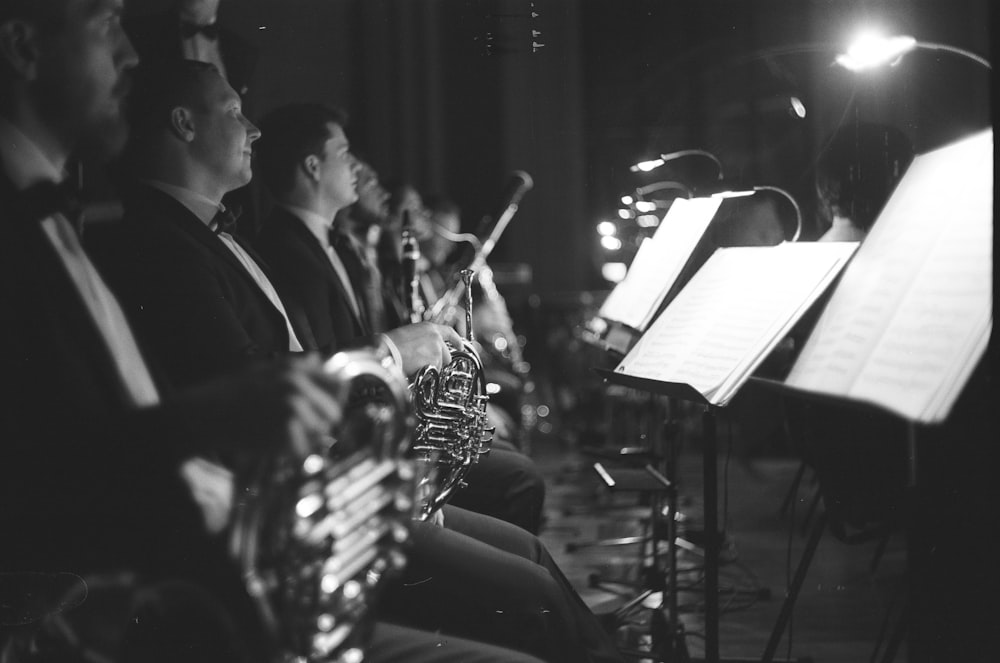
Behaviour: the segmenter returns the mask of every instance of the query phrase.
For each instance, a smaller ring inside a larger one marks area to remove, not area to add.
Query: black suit
[[[268,218],[255,245],[272,267],[283,301],[290,301],[300,306],[315,336],[318,347],[326,352],[370,342],[370,323],[365,317],[356,315],[348,302],[346,291],[332,266],[324,248],[304,223],[284,208],[277,205]],[[467,479],[468,485],[455,493],[452,503],[514,524],[536,534],[540,525],[545,490],[544,482],[531,460],[511,447],[498,444],[493,451],[470,469]],[[357,301],[364,302],[363,289],[354,284]],[[349,268],[351,256],[345,254],[342,259]]]
[[[291,301],[300,307],[308,322],[320,351],[328,355],[341,348],[359,345],[370,341],[370,327],[367,320],[354,313],[343,285],[336,273],[325,250],[302,221],[280,206],[275,206],[254,244],[272,269],[283,301]],[[362,299],[355,294],[360,304]]]
[[[125,196],[125,213],[122,222],[96,232],[88,232],[88,244],[97,262],[151,351],[174,384],[181,386],[235,370],[251,361],[287,356],[290,347],[285,319],[222,240],[183,205],[169,195],[148,185],[135,185]],[[305,349],[312,348],[311,334],[305,321],[290,305],[285,307],[297,336]],[[241,243],[266,273],[268,268],[249,248]]]
[[[106,571],[135,570],[148,580],[187,577],[219,596],[240,624],[255,624],[238,574],[220,540],[206,536],[201,515],[177,472],[178,463],[200,450],[186,446],[193,435],[172,404],[138,410],[131,408],[109,350],[37,220],[14,212],[16,192],[0,172],[0,293],[4,315],[0,329],[0,554],[5,624],[0,624],[0,649],[7,639],[31,635],[20,628],[6,628],[22,620],[28,625],[56,609],[62,594],[51,589],[66,586],[68,574],[84,577]],[[202,623],[184,623],[202,618],[207,606],[185,604],[183,611],[144,613],[142,637],[152,649],[139,649],[139,661],[180,646],[187,661],[264,660],[260,626],[242,629],[236,646]],[[455,638],[379,623],[367,659],[375,663],[541,663],[528,655]],[[81,646],[92,645],[88,609],[66,612],[71,623],[82,612]],[[125,626],[102,615],[98,604],[96,628],[104,638]],[[257,653],[252,659],[232,658],[236,648]],[[135,632],[127,635],[135,645]]]
[[[490,640],[502,645],[513,644],[554,661],[573,663],[588,660],[618,660],[594,619],[536,538],[507,523],[449,507],[445,515],[446,529],[425,523],[415,524],[413,560],[407,579],[392,595],[396,615],[411,622],[433,623],[435,628]],[[285,323],[271,316],[241,316],[232,310],[232,301],[220,302],[229,290],[215,281],[245,285],[225,253],[205,247],[219,241],[183,207],[166,196],[146,191],[139,201],[133,198],[126,211],[126,222],[115,238],[119,254],[130,254],[109,267],[136,316],[150,309],[158,312],[155,325],[144,315],[142,328],[154,350],[186,345],[191,355],[204,346],[223,354],[226,344],[247,336],[230,332],[243,318],[274,326],[270,338],[278,337]],[[213,307],[197,303],[201,298],[185,278],[183,289],[177,286],[183,270],[199,272],[204,286],[213,290],[208,300],[218,305]],[[204,364],[192,362],[188,372],[200,371],[204,379],[220,371],[222,361]],[[499,608],[516,618],[493,628],[484,628]],[[425,596],[428,586],[451,597],[446,607]],[[260,305],[260,300],[244,296],[241,300],[245,306]],[[162,312],[185,317],[183,323],[175,323]],[[219,325],[218,316],[231,316],[230,324]],[[127,241],[133,237],[144,244],[131,248]],[[229,354],[235,360],[249,355],[243,351]],[[281,353],[282,344],[272,344],[270,352]],[[538,618],[540,608],[553,616],[547,619]],[[160,355],[164,365],[173,362],[172,356]],[[191,236],[182,240],[173,236],[182,232]],[[173,224],[156,230],[139,229]]]
[[[64,572],[82,575],[126,568],[151,578],[181,574],[226,591],[240,591],[241,584],[221,544],[205,535],[202,518],[176,468],[196,450],[187,446],[193,436],[169,400],[157,407],[135,409],[124,384],[113,367],[112,354],[37,219],[14,212],[17,195],[4,174],[0,173],[0,296],[4,305],[0,334],[0,573],[35,571],[44,573],[24,576],[29,591],[34,578],[46,578],[45,572]],[[27,596],[4,596],[6,618],[38,618],[45,612]],[[45,592],[36,587],[36,598]]]

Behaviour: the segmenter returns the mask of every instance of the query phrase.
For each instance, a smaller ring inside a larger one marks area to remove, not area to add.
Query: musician
[[[304,412],[323,431],[340,415],[316,362],[283,362],[174,393],[154,376],[116,300],[94,268],[77,237],[75,206],[64,166],[74,154],[110,155],[120,149],[126,133],[121,104],[137,57],[120,26],[121,0],[3,0],[0,4],[0,274],[4,317],[0,330],[0,533],[0,569],[4,582],[4,627],[23,621],[27,627],[0,635],[30,639],[39,622],[58,612],[58,606],[46,601],[51,579],[63,575],[79,580],[95,573],[130,570],[151,578],[186,576],[222,594],[243,588],[221,545],[203,526],[209,504],[196,500],[181,476],[196,453],[249,448],[277,450],[294,441],[289,424]],[[249,407],[241,419],[233,414]]]
[[[334,223],[338,212],[357,200],[356,172],[343,126],[343,114],[315,104],[299,104],[280,108],[263,119],[264,134],[258,153],[262,176],[278,203],[255,244],[274,271],[276,283],[283,298],[300,305],[311,325],[320,349],[328,351],[366,341],[373,331],[365,302],[367,278],[358,242]],[[455,492],[454,504],[513,523],[533,533],[538,531],[544,498],[544,481],[532,462],[505,441],[497,440],[492,451],[469,470],[467,487]],[[426,323],[398,327],[389,336]]]
[[[396,306],[391,297],[390,285],[383,279],[379,266],[378,247],[388,215],[388,192],[381,186],[377,173],[370,164],[356,158],[356,180],[357,202],[338,211],[334,225],[345,230],[354,241],[358,255],[365,271],[366,280],[364,294],[372,332],[379,333],[399,326],[408,320],[407,312]]]
[[[516,438],[527,434],[518,425],[525,400],[524,383],[527,377],[522,365],[514,365],[515,347],[519,342],[513,330],[513,323],[503,297],[492,282],[492,274],[489,266],[484,266],[477,275],[477,279],[474,283],[477,303],[473,323],[475,337],[482,346],[481,354],[488,382],[497,386],[497,392],[491,395],[491,416],[501,424],[497,427],[508,431],[507,438],[513,443]],[[426,198],[427,222],[419,237],[422,263],[420,268],[422,289],[430,306],[447,290],[449,278],[456,268],[450,259],[459,259],[460,252],[455,241],[461,238],[461,211],[457,204],[443,195],[431,195]],[[498,350],[493,341],[501,337],[506,343],[503,350]],[[489,278],[488,287],[481,287],[484,277]]]
[[[220,201],[225,193],[250,181],[250,148],[260,133],[240,112],[239,99],[211,65],[192,61],[150,65],[150,75],[140,80],[151,87],[134,93],[134,138],[126,156],[127,169],[136,179],[126,186],[124,221],[103,236],[95,234],[92,243],[101,265],[147,336],[150,346],[176,383],[185,384],[264,358],[316,349],[308,322],[293,305],[282,301],[270,279],[268,267],[227,224],[231,224]],[[427,325],[418,330],[390,335],[392,345],[417,361],[436,363],[447,357],[444,338],[455,339],[453,330]],[[169,98],[188,97],[191,78],[202,79],[210,100],[205,107],[173,119],[168,131],[155,111]]]
[[[129,149],[130,170],[145,180],[140,189],[154,202],[144,207],[128,206],[123,226],[105,242],[119,247],[123,258],[103,264],[152,347],[163,350],[181,342],[202,355],[201,347],[212,347],[232,360],[267,361],[254,344],[226,351],[226,342],[243,337],[232,331],[245,308],[279,307],[265,295],[249,296],[250,283],[263,292],[265,284],[253,277],[254,264],[266,278],[268,269],[252,252],[244,250],[244,294],[236,292],[236,275],[229,265],[234,248],[207,229],[213,221],[203,207],[217,209],[226,187],[240,185],[250,173],[246,152],[257,131],[239,112],[238,97],[211,66],[191,61],[149,68],[134,84],[131,109],[145,119],[136,124]],[[614,648],[537,539],[508,524],[453,508],[445,514],[446,529],[429,523],[416,524],[406,582],[392,595],[397,617],[414,624],[515,646],[557,661],[618,660]],[[447,358],[441,349],[448,334],[437,326],[423,322],[397,345],[404,351],[419,330],[432,338],[409,353],[410,361],[439,364]],[[338,195],[353,184],[353,162],[346,150],[330,149],[322,168],[338,173],[329,190]],[[271,339],[290,340],[297,324],[278,315],[254,316],[255,321],[272,323]],[[217,370],[221,362],[209,362],[206,372]],[[224,316],[228,322],[220,325],[214,316]],[[286,312],[295,309],[290,302],[283,303]],[[403,370],[416,370],[403,359]],[[280,343],[272,345],[276,353],[283,349]],[[213,205],[199,205],[207,198]]]
[[[241,97],[244,111],[248,116],[253,99],[253,79],[259,56],[257,47],[238,33],[221,24],[218,19],[220,0],[170,0],[166,9],[152,13],[125,17],[124,26],[142,61],[147,64],[155,61],[190,59],[213,64]],[[259,230],[261,200],[259,190],[251,184],[230,192],[225,199],[226,206],[241,210],[235,230],[249,237]]]
[[[895,127],[871,122],[855,121],[839,127],[828,138],[817,163],[815,181],[819,227],[823,233],[818,241],[861,241],[874,223],[878,214],[913,159],[913,147],[904,133]]]

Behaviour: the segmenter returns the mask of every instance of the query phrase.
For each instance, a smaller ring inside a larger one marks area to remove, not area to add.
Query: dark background
[[[806,215],[806,238],[812,234],[812,165],[825,137],[837,124],[857,119],[889,122],[905,130],[920,153],[991,123],[989,72],[954,54],[916,51],[894,68],[861,76],[830,65],[860,25],[878,25],[888,34],[911,34],[921,41],[951,44],[990,58],[991,40],[989,0],[526,0],[222,0],[220,22],[240,32],[259,48],[261,57],[247,103],[252,118],[289,101],[318,100],[344,107],[351,115],[349,131],[355,150],[375,166],[383,180],[406,179],[425,193],[446,193],[462,205],[466,227],[473,228],[483,214],[496,214],[502,187],[511,170],[524,169],[536,183],[494,254],[496,262],[525,262],[533,272],[532,291],[545,295],[604,288],[595,223],[614,214],[621,193],[654,179],[703,180],[713,174],[704,160],[684,159],[647,175],[629,173],[631,162],[687,147],[707,149],[719,157],[729,178],[784,187],[795,194]],[[164,1],[131,2],[131,13],[153,11]],[[805,104],[804,119],[791,112],[790,97]]]

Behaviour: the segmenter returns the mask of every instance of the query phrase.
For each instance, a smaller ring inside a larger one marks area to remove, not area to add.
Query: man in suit
[[[246,109],[252,106],[253,90],[253,78],[259,56],[257,48],[238,33],[222,25],[218,20],[219,0],[171,0],[170,5],[163,11],[125,18],[124,26],[143,63],[188,59],[213,64],[240,96],[246,114],[252,116]],[[238,230],[249,237],[258,231],[260,201],[258,189],[253,184],[231,191],[224,202],[232,208],[240,210]]]
[[[336,223],[338,212],[357,201],[355,160],[351,157],[342,113],[316,104],[295,104],[278,109],[264,118],[265,133],[258,154],[262,175],[277,202],[255,245],[273,268],[281,297],[302,307],[321,349],[329,351],[359,343],[371,334],[371,324],[366,306],[367,278],[357,240]],[[453,504],[513,523],[533,533],[538,531],[544,497],[544,481],[530,460],[503,441],[497,441],[492,451],[471,468],[467,478],[468,486],[454,493]]]
[[[135,237],[152,247],[160,240],[167,259],[145,257],[104,264],[113,283],[121,284],[123,297],[153,349],[180,343],[192,349],[187,354],[200,354],[197,348],[209,343],[221,353],[233,338],[222,332],[217,319],[228,318],[234,327],[251,316],[245,309],[262,307],[262,297],[249,297],[249,278],[219,274],[229,259],[203,246],[207,241],[222,242],[217,236],[194,229],[212,223],[210,215],[196,204],[207,199],[216,210],[225,188],[242,184],[250,176],[246,151],[257,132],[239,113],[237,96],[215,71],[184,61],[168,70],[158,66],[136,80],[131,108],[146,120],[136,125],[129,150],[130,170],[146,181],[146,193],[167,194],[177,204],[150,210],[128,207],[122,235],[111,239],[119,248],[116,257],[136,250],[127,246]],[[537,539],[515,527],[456,508],[445,515],[445,528],[429,523],[415,523],[407,582],[398,586],[391,602],[398,610],[392,614],[411,623],[524,649],[556,661],[618,660],[614,648]],[[447,360],[444,340],[457,340],[454,331],[423,323],[381,337],[390,353],[399,352],[403,370],[411,373],[420,365]],[[332,149],[324,155],[337,163],[306,163],[307,169],[331,168],[338,172],[336,189],[347,189],[353,185],[353,161],[346,150]],[[279,329],[296,327],[296,323],[271,317],[273,337],[285,338]],[[207,281],[218,282],[209,298],[216,304],[213,310],[196,303],[205,296],[198,289],[212,287]],[[266,277],[269,268],[247,250],[253,265],[241,259],[245,272],[255,267]],[[175,233],[198,234],[197,242],[171,242],[166,238]],[[217,366],[191,363],[187,370],[215,371]],[[180,272],[196,272],[205,283],[203,287]],[[276,353],[293,349],[276,342],[270,346]],[[295,309],[293,301],[281,305],[287,312]],[[172,316],[190,316],[190,321],[179,322]],[[195,318],[211,318],[199,327]],[[154,231],[145,226],[165,226]]]
[[[32,644],[40,623],[60,622],[51,636],[63,632],[88,605],[59,616],[59,580],[68,580],[86,595],[88,574],[104,571],[145,573],[148,578],[183,577],[195,580],[219,596],[236,597],[243,588],[220,540],[205,531],[203,513],[180,474],[190,457],[207,452],[275,451],[294,443],[302,425],[324,432],[340,415],[317,361],[281,361],[175,393],[153,377],[118,303],[81,248],[73,224],[72,196],[65,189],[64,163],[84,149],[111,156],[127,135],[120,105],[137,58],[119,23],[121,0],[1,0],[0,5],[0,296],[5,320],[0,329],[0,521],[0,571],[4,607],[0,646],[4,660],[19,661],[21,652],[31,651],[32,660],[55,660],[56,652]],[[405,630],[378,628],[370,661],[535,661],[524,656]],[[95,656],[93,633],[81,627],[71,639],[46,639],[45,646],[61,647],[57,655],[81,660]],[[226,647],[208,659],[194,658],[188,648],[185,660],[242,661]],[[105,636],[119,626],[102,620],[96,628]]]
[[[240,99],[211,65],[194,61],[149,64],[148,75],[139,78],[132,96],[133,136],[124,159],[132,179],[125,196],[125,217],[120,225],[93,239],[97,259],[172,380],[183,385],[254,361],[315,349],[313,329],[292,303],[280,298],[272,283],[269,267],[239,236],[231,232],[222,197],[231,190],[247,183],[251,178],[250,151],[260,132],[240,113]],[[439,363],[448,356],[444,338],[456,338],[451,329],[428,325],[386,340],[406,361]],[[167,99],[186,98],[193,94],[205,96],[163,117]],[[191,80],[203,80],[203,89],[191,90]]]

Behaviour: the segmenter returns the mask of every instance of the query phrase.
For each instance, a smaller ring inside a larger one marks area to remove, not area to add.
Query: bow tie
[[[82,231],[83,207],[80,201],[79,190],[73,178],[68,178],[61,183],[49,182],[40,182],[22,191],[17,194],[17,205],[19,209],[19,213],[32,222],[40,221],[58,213],[66,217],[72,223],[78,234]]]
[[[180,32],[183,39],[188,39],[200,34],[210,40],[217,40],[219,33],[219,29],[216,23],[212,23],[204,25],[200,25],[183,20],[180,24]]]
[[[238,207],[234,206],[230,206],[227,208],[221,208],[213,218],[210,227],[216,234],[224,233],[233,234],[237,227],[237,221],[241,215],[242,210]]]

